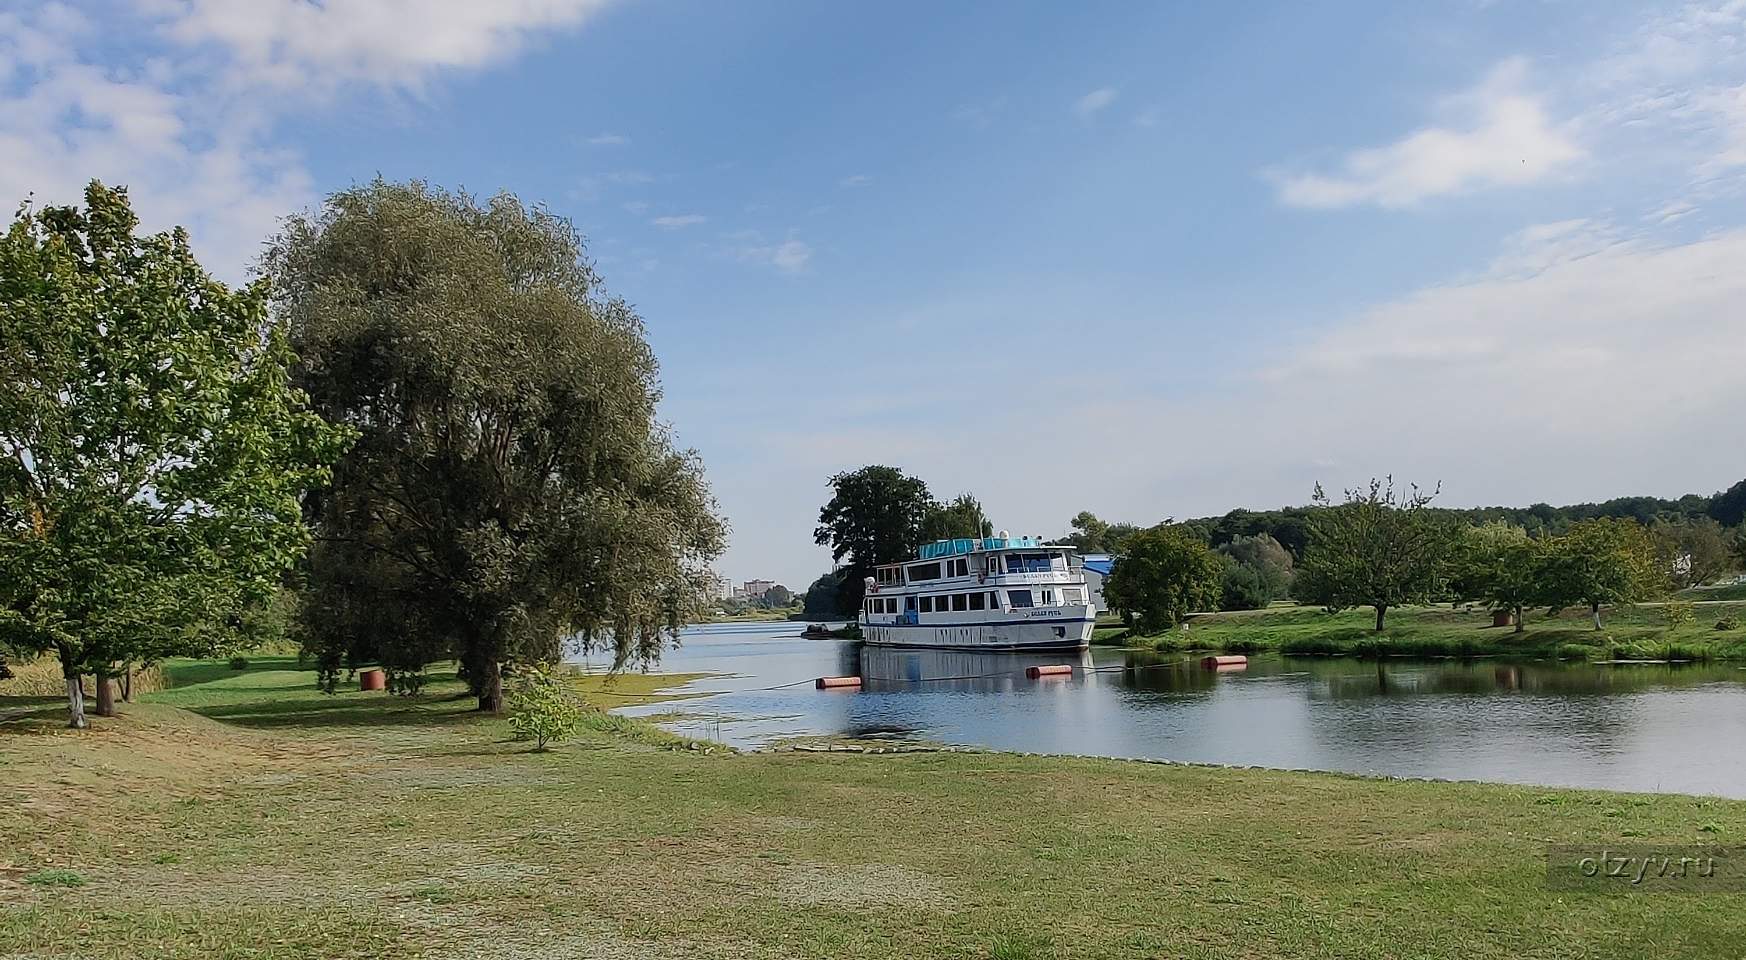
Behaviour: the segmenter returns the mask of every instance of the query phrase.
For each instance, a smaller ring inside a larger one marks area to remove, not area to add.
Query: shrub
[[[1669,600],[1663,604],[1661,611],[1664,621],[1669,629],[1676,629],[1693,620],[1694,616],[1694,606],[1691,601]]]
[[[1714,628],[1719,631],[1730,631],[1738,628],[1739,622],[1737,618],[1733,616],[1725,616],[1715,621]]]
[[[1248,565],[1232,562],[1227,564],[1222,576],[1220,610],[1254,610],[1267,606],[1273,597],[1272,592],[1257,569]]]
[[[512,711],[508,720],[517,740],[535,742],[534,751],[545,751],[550,743],[562,741],[574,735],[587,708],[579,696],[564,679],[554,675],[550,665],[540,664],[523,670],[517,677],[511,696]]]
[[[235,655],[230,658],[229,663],[229,668],[234,671],[245,671],[249,666],[249,662],[247,658],[241,655]]]
[[[1558,646],[1556,654],[1559,660],[1586,660],[1593,659],[1599,648],[1577,643],[1565,643]]]
[[[1240,638],[1225,640],[1220,646],[1220,652],[1234,654],[1251,654],[1260,652],[1265,648],[1261,642],[1252,639]]]

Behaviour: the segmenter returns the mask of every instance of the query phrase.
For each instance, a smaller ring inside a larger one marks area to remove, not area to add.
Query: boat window
[[[886,601],[886,612],[894,614],[897,612],[897,601],[894,597]]]
[[[912,596],[905,597],[905,610],[912,612],[916,610],[916,597]]]
[[[1016,608],[1028,608],[1033,606],[1031,590],[1011,590],[1007,591],[1008,601],[1011,607]]]
[[[1001,609],[998,592],[992,591],[988,593],[988,599],[989,609],[997,611]]]
[[[969,595],[968,601],[970,610],[979,611],[985,609],[986,597],[984,593],[979,592]]]
[[[933,611],[932,600],[932,596],[924,596],[920,598],[920,611],[925,613]]]
[[[1054,591],[1046,589],[1041,592],[1041,605],[1054,605]]]
[[[955,611],[963,611],[967,610],[967,596],[964,594],[955,594],[952,598],[952,609]]]
[[[1084,602],[1084,595],[1083,591],[1077,588],[1066,588],[1062,590],[1062,597],[1063,603],[1077,604]]]
[[[908,568],[908,576],[910,581],[936,580],[941,578],[941,563],[936,562],[932,563],[915,565]]]
[[[990,575],[996,575],[1000,573],[1000,564],[999,555],[995,554],[987,554],[985,557],[985,566],[986,572]]]

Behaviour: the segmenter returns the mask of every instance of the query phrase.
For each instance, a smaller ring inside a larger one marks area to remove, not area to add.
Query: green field
[[[1095,643],[1177,650],[1209,650],[1234,653],[1276,652],[1299,655],[1419,656],[1514,656],[1588,659],[1746,659],[1746,602],[1710,602],[1694,604],[1692,621],[1670,630],[1662,605],[1648,604],[1606,610],[1603,629],[1595,632],[1586,610],[1566,610],[1551,616],[1543,610],[1528,610],[1524,632],[1517,634],[1512,627],[1492,627],[1489,611],[1453,609],[1448,605],[1390,610],[1385,631],[1376,634],[1372,612],[1367,609],[1331,613],[1312,607],[1279,604],[1262,610],[1194,615],[1175,630],[1156,636],[1133,636],[1113,617],[1102,618],[1094,633]],[[1731,629],[1717,629],[1717,623],[1731,616],[1737,623]]]
[[[599,718],[581,738],[542,755],[507,740],[503,721],[475,716],[451,679],[410,700],[353,692],[326,698],[291,661],[259,661],[240,674],[218,664],[176,664],[169,689],[82,734],[61,729],[58,703],[0,697],[0,953],[15,957],[362,958],[927,957],[1530,958],[1735,955],[1746,934],[1739,896],[1552,891],[1543,882],[1546,843],[1738,843],[1746,834],[1746,802],[977,753],[866,755],[704,752],[626,720]],[[588,681],[624,700],[652,695],[668,680]]]

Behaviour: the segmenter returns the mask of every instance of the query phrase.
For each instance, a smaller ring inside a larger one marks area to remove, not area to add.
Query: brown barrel
[[[1243,655],[1217,655],[1203,658],[1200,662],[1202,667],[1209,668],[1232,667],[1247,666],[1247,657]]]
[[[819,677],[815,682],[816,689],[850,688],[862,686],[862,678],[855,676],[849,677]]]
[[[360,691],[381,691],[386,689],[386,674],[382,669],[370,669],[359,672],[358,677]]]
[[[1048,676],[1072,675],[1072,665],[1060,664],[1049,665],[1033,666],[1026,668],[1026,677],[1033,679]]]

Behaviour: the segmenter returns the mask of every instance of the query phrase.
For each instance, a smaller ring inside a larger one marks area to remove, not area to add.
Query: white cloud
[[[1391,144],[1354,151],[1345,158],[1336,173],[1275,174],[1281,201],[1294,206],[1330,208],[1372,203],[1386,208],[1409,207],[1429,198],[1481,188],[1530,184],[1561,172],[1586,154],[1569,133],[1551,120],[1540,98],[1525,91],[1525,64],[1514,59],[1498,66],[1478,87],[1444,103],[1445,111],[1466,115],[1466,122],[1459,126],[1436,126],[1420,129]]]
[[[728,241],[727,254],[741,261],[770,264],[783,273],[796,274],[803,272],[809,264],[813,251],[809,245],[792,237],[780,242],[766,242],[757,230],[742,230],[725,235]]]
[[[843,178],[839,181],[839,185],[843,187],[855,187],[864,185],[870,182],[872,178],[870,176],[862,174],[855,174]]]
[[[594,145],[605,145],[612,146],[628,144],[630,141],[628,137],[620,134],[612,133],[602,133],[602,134],[589,138],[588,143]]]
[[[0,12],[0,203],[10,206],[33,194],[38,203],[77,203],[90,178],[128,187],[146,230],[185,225],[204,264],[222,279],[238,282],[281,216],[308,205],[315,197],[313,181],[296,152],[272,145],[273,126],[280,112],[306,105],[311,97],[369,86],[416,91],[441,70],[481,66],[511,56],[536,36],[579,23],[600,4],[595,0],[509,0],[487,4],[448,0],[257,0],[136,0],[132,5],[102,4],[93,15],[59,2]],[[129,38],[131,61],[110,66],[96,56],[116,35]]]
[[[1118,96],[1118,91],[1111,87],[1104,87],[1093,90],[1081,97],[1074,103],[1073,110],[1082,119],[1089,120],[1112,104]]]
[[[672,215],[657,217],[650,221],[652,225],[665,229],[677,229],[700,224],[707,222],[707,217],[697,214],[685,214],[683,215]]]
[[[514,55],[535,38],[575,26],[604,5],[604,0],[328,0],[318,3],[302,0],[140,0],[140,5],[157,23],[161,31],[181,44],[195,48],[214,47],[221,51],[230,69],[248,84],[288,89],[336,88],[355,81],[417,90],[439,69],[483,67]]]

